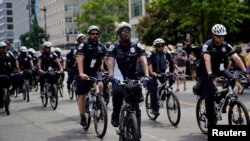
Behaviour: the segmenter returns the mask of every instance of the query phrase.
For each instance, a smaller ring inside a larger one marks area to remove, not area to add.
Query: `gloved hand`
[[[110,80],[108,81],[112,83],[112,85],[118,85],[120,82],[118,79],[112,76],[110,76],[108,80]]]
[[[150,80],[150,77],[144,77],[142,81],[143,81],[143,87],[147,87]]]
[[[213,74],[209,74],[208,77],[208,79],[213,80],[217,77]]]

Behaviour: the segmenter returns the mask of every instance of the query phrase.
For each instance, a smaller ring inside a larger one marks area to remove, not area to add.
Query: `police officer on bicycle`
[[[110,79],[113,84],[113,100],[112,98],[113,104],[113,111],[112,116],[111,123],[114,127],[118,127],[119,123],[119,115],[120,111],[123,101],[124,89],[125,88],[120,85],[116,85],[119,83],[117,79],[112,76],[114,76],[114,72],[115,60],[117,61],[118,67],[120,70],[123,77],[123,79],[138,79],[137,72],[136,74],[138,61],[139,60],[144,73],[145,79],[144,77],[145,86],[148,81],[149,81],[149,77],[147,61],[145,50],[143,46],[139,43],[138,43],[131,41],[131,28],[132,28],[130,24],[126,22],[122,22],[120,23],[119,23],[116,29],[117,34],[119,39],[112,45],[109,47],[108,54],[107,62],[109,74]],[[136,114],[139,126],[140,127],[141,112],[139,108],[139,105],[137,105],[136,110]]]
[[[84,127],[87,125],[85,115],[86,110],[85,107],[85,103],[86,103],[85,99],[87,95],[91,88],[91,83],[87,79],[91,76],[96,78],[100,78],[101,77],[99,71],[104,59],[106,58],[106,50],[103,44],[99,42],[99,37],[100,31],[99,27],[95,25],[91,25],[87,30],[88,38],[88,40],[80,44],[77,50],[76,59],[78,72],[77,70],[78,76],[77,74],[75,79],[76,83],[76,93],[78,96],[78,106],[81,119],[80,124]],[[103,84],[99,83],[100,88],[100,92],[102,92],[102,88],[100,85],[102,85]]]
[[[40,83],[40,88],[41,94],[43,93],[44,89],[45,78],[44,75],[45,71],[51,70],[51,69],[55,70],[57,69],[54,64],[56,63],[58,65],[60,72],[63,72],[63,69],[56,54],[51,52],[52,43],[48,41],[47,41],[43,43],[43,51],[41,51],[41,55],[38,58],[38,68],[40,75],[39,81]]]
[[[170,72],[174,72],[174,68],[175,69],[179,70],[175,62],[174,62],[172,54],[171,54],[164,50],[165,42],[162,38],[158,38],[154,41],[153,45],[155,48],[148,56],[149,72],[153,79],[149,82],[148,88],[150,92],[151,104],[152,110],[152,114],[157,115],[159,115],[158,106],[157,108],[158,103],[157,94],[157,88],[158,84],[156,76],[161,73],[165,73],[167,68],[167,65],[169,65],[169,70]],[[162,78],[159,78],[160,83],[164,83],[166,80]],[[174,80],[170,80],[168,81],[172,81],[171,83],[173,83],[173,81]]]
[[[18,63],[21,71],[25,71],[24,73],[31,77],[28,77],[31,78],[32,72],[33,67],[33,63],[32,58],[28,53],[28,50],[26,46],[21,46],[20,49],[20,53],[17,58]],[[24,83],[23,78],[21,78],[21,83],[19,83],[19,88],[22,88],[19,90],[22,90],[23,83],[23,81]],[[31,81],[31,79],[30,79],[30,83]]]
[[[228,57],[231,57],[237,64],[242,70],[242,71],[246,73],[246,69],[243,63],[235,51],[230,44],[224,41],[224,38],[227,33],[225,26],[221,24],[215,24],[212,28],[212,39],[207,40],[203,46],[202,49],[200,65],[199,72],[200,75],[199,78],[201,85],[201,90],[205,97],[206,112],[208,121],[208,127],[215,125],[214,116],[215,118],[214,103],[214,95],[216,91],[216,87],[213,82],[216,77],[223,76],[229,79],[230,81],[235,82],[233,75],[224,68],[228,67],[224,65],[228,62]],[[226,112],[225,105],[222,109],[222,112]]]
[[[16,72],[18,68],[19,70],[18,63],[15,58],[13,54],[12,53],[7,51],[7,46],[5,42],[0,42],[0,75],[6,75],[10,77],[10,74],[14,72],[15,70]],[[2,90],[4,84],[11,85],[10,84],[10,81],[7,82],[6,80],[0,80],[1,84],[0,82],[0,90]],[[3,108],[3,91],[1,91],[0,94],[0,109]],[[9,84],[6,84],[8,83],[9,83]]]
[[[67,88],[69,92],[70,90],[70,85],[74,79],[75,70],[76,68],[75,55],[76,55],[78,46],[85,41],[85,35],[81,33],[79,34],[78,34],[76,38],[77,43],[76,47],[77,46],[76,48],[74,47],[75,48],[71,48],[70,53],[69,51],[66,55],[65,66],[65,68],[68,73],[68,78],[66,82],[67,84]]]

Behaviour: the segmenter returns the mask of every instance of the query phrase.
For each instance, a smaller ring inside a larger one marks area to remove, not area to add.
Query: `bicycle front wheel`
[[[237,100],[233,100],[229,105],[228,118],[229,125],[248,125],[250,124],[248,111],[244,104],[241,102]]]
[[[10,97],[7,89],[4,89],[4,104],[5,110],[8,116],[9,114],[10,116]]]
[[[29,94],[29,89],[30,91],[29,86],[29,80],[25,80],[24,82],[25,86],[25,89],[24,89],[26,96],[26,100],[28,103],[30,99]]]
[[[58,103],[58,93],[56,85],[54,84],[51,89],[52,95],[50,96],[50,100],[51,106],[53,110],[56,110]]]
[[[139,133],[137,119],[134,113],[130,113],[126,118],[124,122],[123,128],[126,128],[122,130],[122,133],[120,133],[120,139],[118,140],[123,141],[139,141]]]
[[[103,100],[99,100],[95,102],[97,103],[96,104],[94,118],[95,131],[97,135],[99,138],[103,138],[106,133],[107,127],[108,118],[106,105],[105,104]]]
[[[168,92],[167,96],[166,105],[167,115],[170,122],[173,126],[177,126],[179,124],[180,120],[181,113],[179,100],[178,99],[176,95],[172,92]]]
[[[208,134],[208,130],[207,123],[208,121],[206,117],[205,101],[204,97],[200,97],[197,102],[196,109],[196,119],[199,127],[203,134]]]

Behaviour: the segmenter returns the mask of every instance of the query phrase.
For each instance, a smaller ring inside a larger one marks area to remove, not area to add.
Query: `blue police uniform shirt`
[[[56,65],[52,65],[56,62],[57,55],[54,53],[47,53],[49,54],[42,52],[40,56],[37,58],[42,61],[41,64],[41,69],[45,71],[48,71],[49,67],[54,68],[52,69],[56,69],[54,66]]]
[[[99,70],[102,63],[102,58],[106,56],[106,50],[103,44],[98,42],[98,43],[93,44],[95,43],[91,42],[89,40],[85,42],[80,44],[77,50],[77,54],[84,55],[84,60],[83,64],[84,68],[84,73],[91,76],[96,76],[97,71]],[[77,73],[79,73],[78,70]]]
[[[127,48],[123,48],[118,40],[114,44],[109,47],[108,52],[108,56],[116,58],[117,63],[122,75],[125,80],[127,78],[132,79],[136,79],[137,77],[137,73],[138,57],[142,56],[146,56],[145,50],[143,46],[139,43],[133,42],[131,42],[129,47]]]
[[[12,53],[8,52],[7,51],[5,55],[0,55],[0,75],[8,75],[12,72],[13,72],[16,66],[15,67],[15,62],[16,60]]]
[[[235,53],[235,51],[230,44],[224,41],[221,45],[217,46],[214,44],[213,39],[208,39],[210,40],[206,41],[202,48],[201,55],[203,56],[203,54],[210,54],[211,58],[211,61],[212,73],[218,76],[219,76],[221,71],[220,70],[221,65],[223,65],[224,69],[227,69],[227,65],[229,60],[229,57]],[[207,74],[204,58],[202,56],[201,59],[201,73],[204,74],[204,73]]]
[[[32,61],[32,57],[28,54],[23,54],[25,55],[20,54],[17,58],[19,65],[20,69],[23,69],[21,70],[26,69],[31,69],[32,65],[31,67],[30,61]]]

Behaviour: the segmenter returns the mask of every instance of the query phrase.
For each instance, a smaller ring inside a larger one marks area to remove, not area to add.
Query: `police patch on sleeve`
[[[116,46],[112,45],[108,48],[108,51],[113,51],[115,47]]]
[[[74,49],[73,54],[74,55],[78,52],[76,51],[78,50]]]
[[[146,53],[148,59],[152,54],[152,53],[148,51]]]
[[[78,48],[78,50],[80,50],[85,46],[83,45],[85,44],[81,43]]]
[[[232,50],[234,48],[229,44],[228,43],[228,48],[229,46]]]
[[[137,47],[143,50],[145,49],[144,45],[143,45],[139,43],[137,43]]]
[[[204,44],[202,47],[202,51],[205,52],[207,51],[208,45]]]

